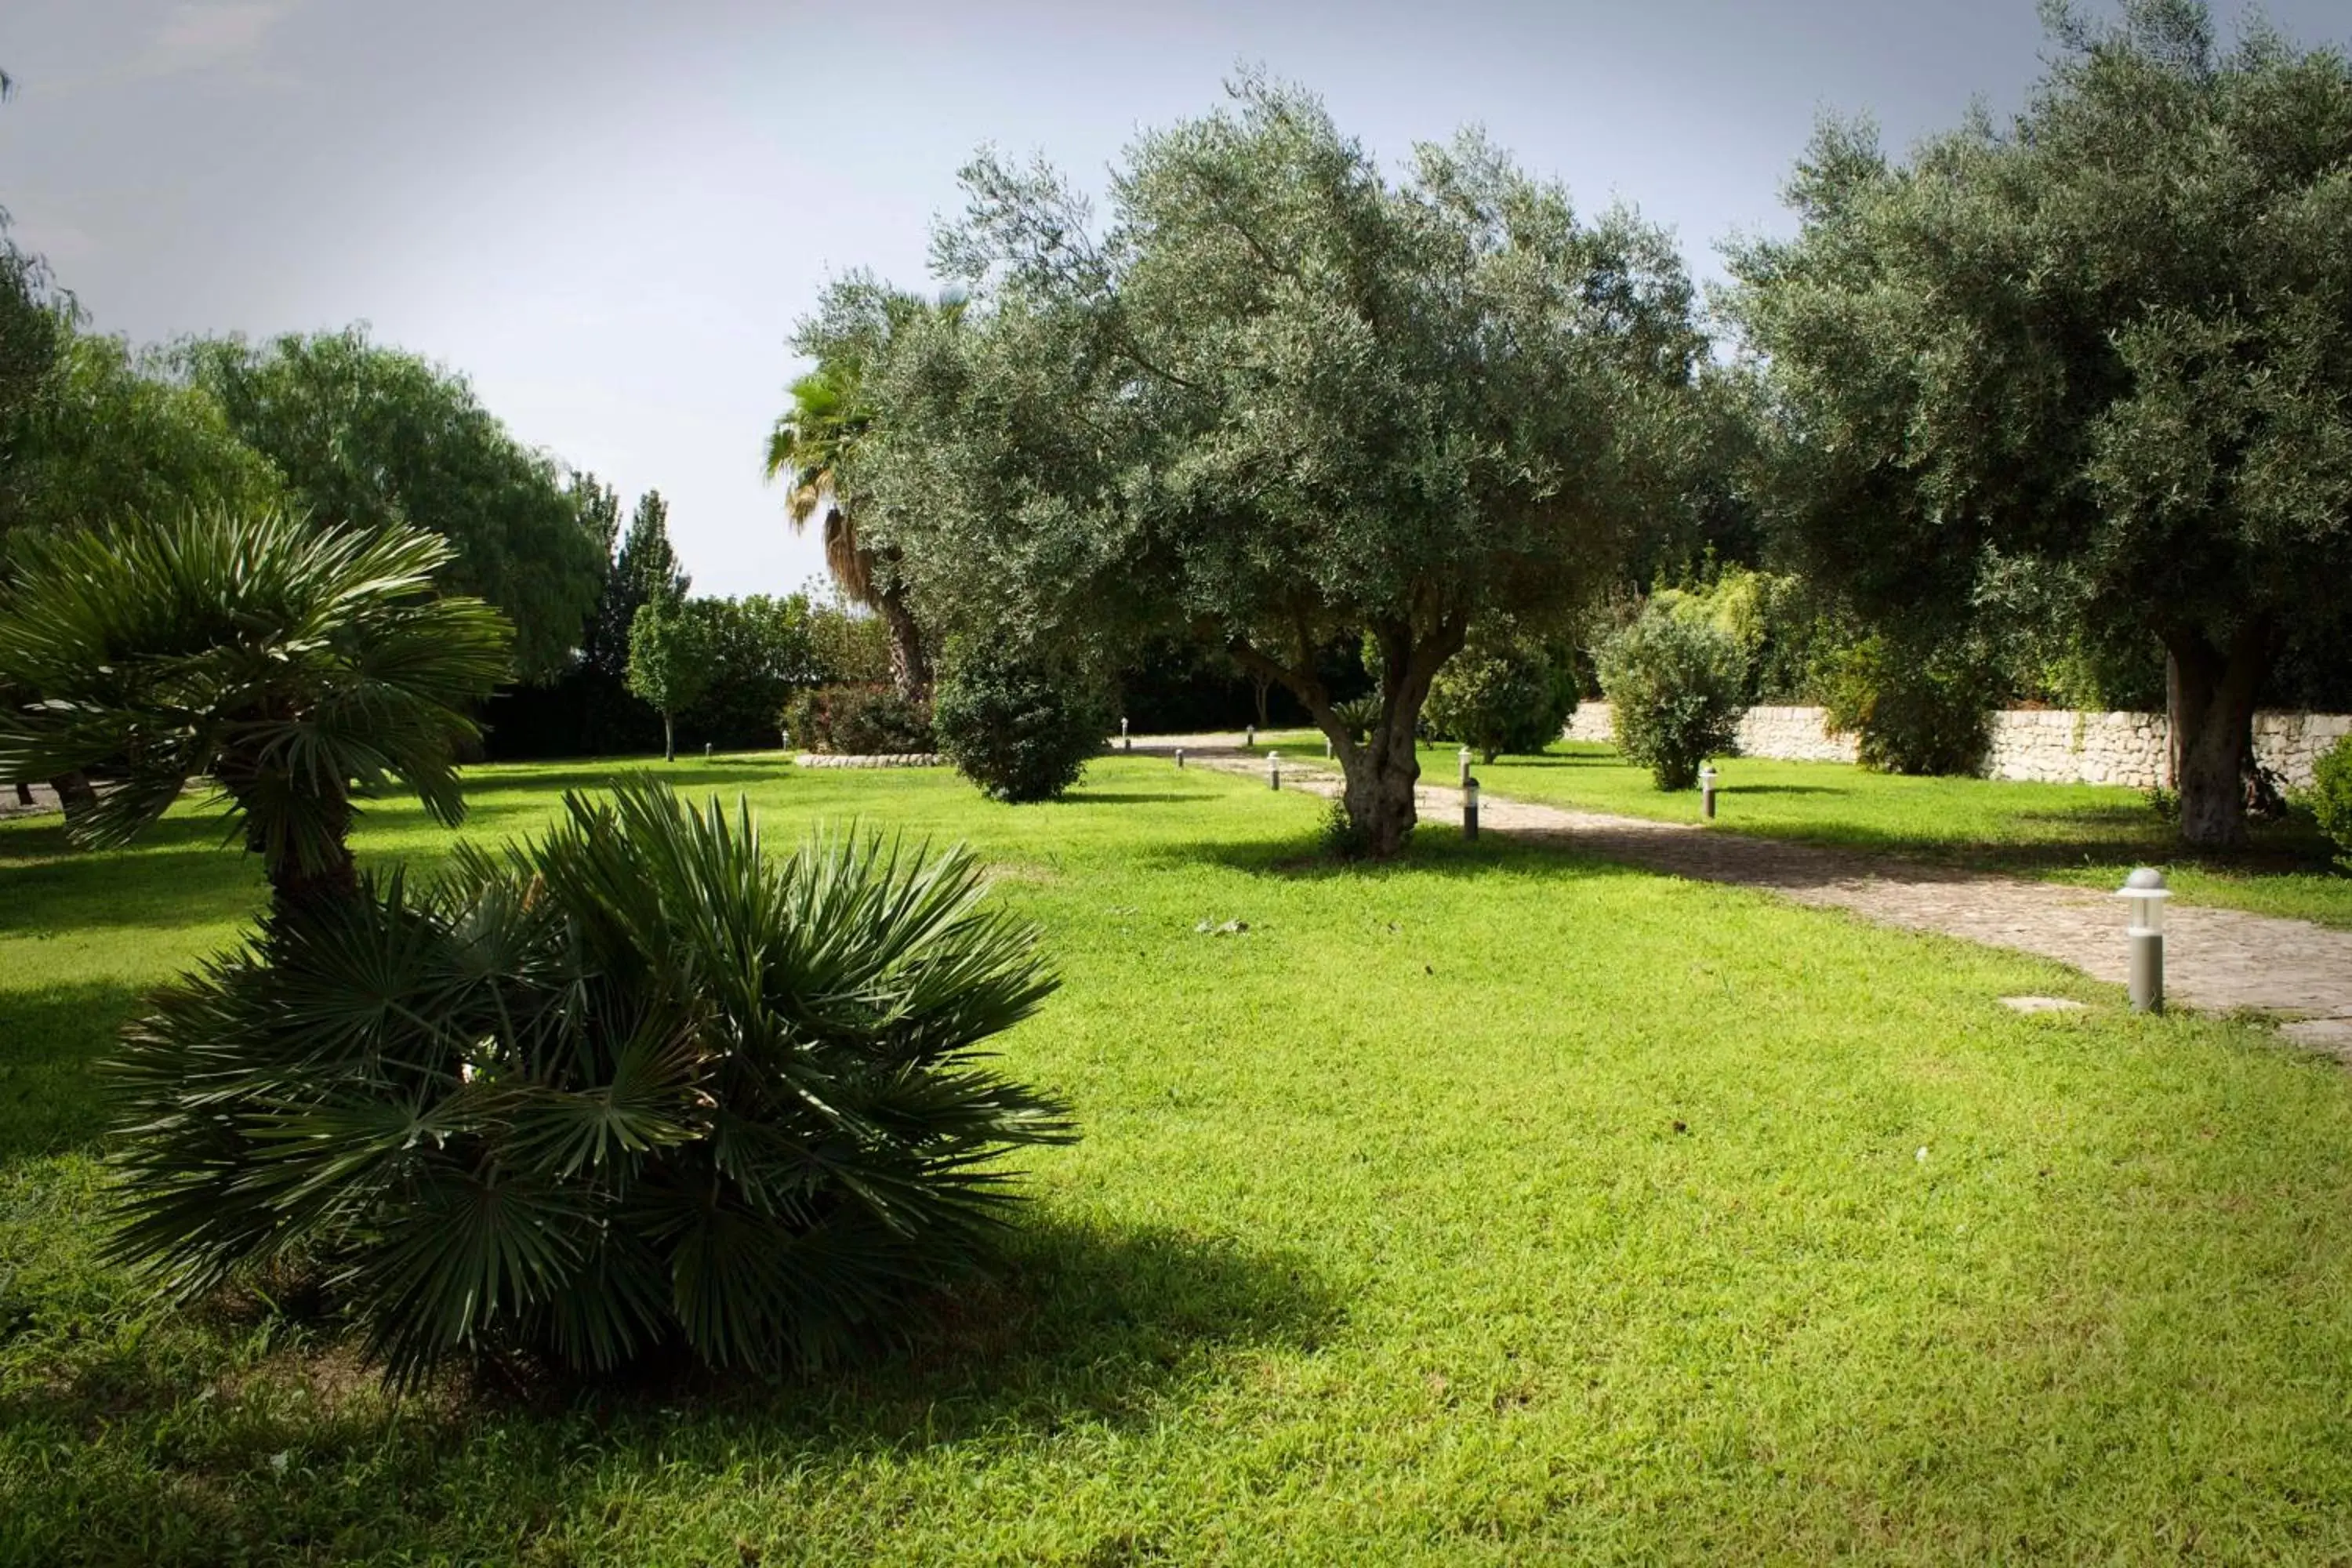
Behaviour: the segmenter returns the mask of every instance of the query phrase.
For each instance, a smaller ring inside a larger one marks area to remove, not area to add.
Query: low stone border
[[[866,768],[922,767],[941,765],[945,759],[938,753],[906,753],[865,755],[803,753],[794,758],[796,766],[811,768]]]

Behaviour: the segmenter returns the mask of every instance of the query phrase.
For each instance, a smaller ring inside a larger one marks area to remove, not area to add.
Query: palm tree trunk
[[[98,804],[96,791],[86,773],[74,769],[49,781],[58,796],[64,814],[70,820],[77,819]]]

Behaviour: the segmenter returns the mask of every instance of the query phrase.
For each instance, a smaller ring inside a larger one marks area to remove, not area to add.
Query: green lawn
[[[1005,1044],[1013,1068],[1076,1102],[1087,1138],[1030,1162],[1034,1196],[999,1286],[957,1304],[911,1363],[803,1382],[436,1390],[393,1404],[314,1318],[236,1300],[169,1313],[98,1261],[95,1056],[140,989],[232,938],[259,884],[208,824],[173,821],[135,853],[72,858],[41,822],[0,823],[0,1562],[1049,1563],[1523,1563],[1547,1561],[2345,1560],[2352,1540],[2352,1076],[2244,1022],[2131,1016],[2113,991],[2039,962],[1573,858],[1433,834],[1396,868],[1338,870],[1311,858],[1320,802],[1205,771],[1112,758],[1065,805],[1001,808],[943,773],[797,773],[768,760],[678,764],[678,780],[751,793],[775,837],[844,817],[971,842],[1002,870],[1002,897],[1045,926],[1066,989]],[[595,768],[482,770],[471,836],[526,830]],[[432,856],[449,837],[391,809],[364,836],[371,855]],[[2028,990],[2085,999],[2088,1012],[2021,1018],[1994,998]],[[1485,769],[1498,793],[1528,780],[1602,767]]]
[[[2182,899],[2352,928],[2352,878],[2334,866],[2336,851],[2305,812],[2295,811],[2284,823],[2257,826],[2250,850],[2227,858],[2189,857],[2141,792],[2119,787],[1878,774],[1850,764],[1740,758],[1719,762],[1717,828],[1916,858],[2109,889],[2137,865],[2159,865]],[[1507,757],[1475,768],[1483,787],[1493,795],[1662,820],[1696,821],[1698,793],[1664,794],[1609,745],[1562,742],[1540,757]],[[1420,751],[1424,782],[1450,784],[1458,773],[1457,747],[1441,743]],[[1294,731],[1269,736],[1265,743],[1305,761],[1320,762],[1324,743],[1317,733]]]

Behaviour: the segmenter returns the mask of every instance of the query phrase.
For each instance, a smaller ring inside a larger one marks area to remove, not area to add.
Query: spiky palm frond
[[[762,1368],[822,1361],[847,1344],[903,1327],[917,1299],[978,1263],[1013,1193],[997,1158],[1009,1148],[1073,1137],[1064,1109],[976,1064],[985,1040],[1030,1015],[1051,991],[1029,929],[985,905],[977,865],[961,850],[934,858],[868,837],[819,838],[789,857],[767,858],[748,810],[693,809],[648,783],[600,800],[569,795],[562,826],[501,856],[463,852],[440,884],[416,894],[397,879],[365,898],[272,917],[257,944],[163,994],[121,1058],[126,1223],[116,1246],[186,1294],[289,1255],[315,1259],[352,1305],[392,1377],[412,1379],[447,1356],[529,1348],[576,1368],[611,1368],[658,1342],[682,1342],[711,1365]]]
[[[17,578],[0,601],[0,681],[38,695],[0,713],[0,779],[38,777],[107,764],[121,777],[69,830],[86,845],[122,844],[163,813],[193,777],[210,775],[282,894],[310,879],[348,879],[352,790],[400,779],[439,821],[455,821],[464,811],[455,758],[478,733],[470,710],[509,672],[511,630],[498,612],[478,599],[440,595],[431,575],[452,556],[446,542],[421,530],[320,529],[295,516],[207,513],[27,542],[19,552]]]

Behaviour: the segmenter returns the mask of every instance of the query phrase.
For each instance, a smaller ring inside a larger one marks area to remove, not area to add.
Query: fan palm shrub
[[[1074,1136],[1063,1108],[979,1064],[982,1043],[1031,1014],[1052,990],[1030,928],[985,905],[980,870],[965,852],[913,856],[872,837],[823,839],[770,859],[748,809],[693,808],[648,781],[595,800],[572,795],[557,828],[496,856],[462,850],[450,873],[421,889],[396,875],[370,896],[272,916],[255,943],[166,992],[131,1033],[122,1062],[126,1225],[115,1245],[186,1297],[271,1265],[312,1269],[359,1321],[391,1378],[412,1381],[447,1358],[525,1352],[587,1371],[680,1345],[711,1366],[763,1370],[812,1363],[900,1330],[936,1287],[979,1266],[1014,1193],[998,1154]]]
[[[209,777],[249,848],[262,856],[279,908],[352,896],[358,884],[348,843],[359,793],[397,778],[442,822],[456,823],[465,809],[455,763],[478,732],[471,709],[509,671],[511,631],[502,616],[478,599],[440,595],[432,575],[453,557],[448,543],[424,530],[320,528],[285,512],[214,512],[23,541],[16,550],[17,574],[0,601],[0,684],[37,695],[0,710],[0,778],[39,778],[104,766],[117,781],[68,825],[77,840],[92,847],[122,844],[161,816],[194,777]]]

